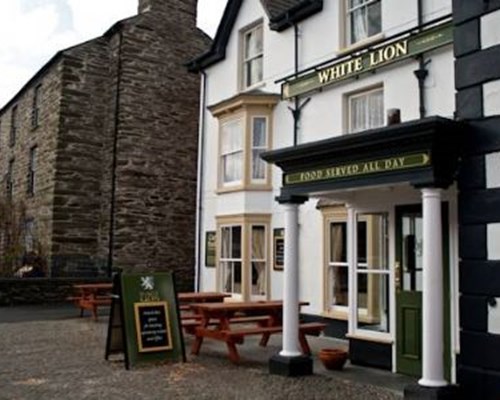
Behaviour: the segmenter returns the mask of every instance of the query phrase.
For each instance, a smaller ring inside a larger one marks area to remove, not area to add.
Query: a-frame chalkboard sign
[[[126,369],[138,363],[170,361],[186,361],[185,350],[180,321],[180,315],[173,273],[165,272],[161,273],[121,274],[114,276],[112,301],[109,319],[105,358],[107,361],[111,354],[124,353]]]

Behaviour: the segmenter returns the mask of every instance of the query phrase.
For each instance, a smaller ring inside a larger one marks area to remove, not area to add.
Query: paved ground
[[[267,348],[257,346],[257,340],[247,340],[240,350],[243,361],[240,366],[234,366],[227,360],[225,347],[217,342],[206,340],[198,357],[188,355],[188,362],[157,366],[148,366],[126,371],[121,361],[104,361],[107,318],[102,316],[97,324],[86,318],[76,318],[78,313],[74,308],[18,307],[14,308],[0,308],[0,400],[78,399],[198,399],[235,399],[239,400],[276,399],[318,399],[387,400],[400,399],[402,389],[410,380],[386,372],[347,365],[344,371],[334,372],[325,370],[315,357],[315,374],[309,377],[289,378],[269,375],[267,364],[269,357],[280,350],[280,336],[274,337]],[[343,345],[330,339],[311,338],[310,342],[314,355],[321,346]],[[186,343],[187,349],[192,341],[188,338]]]

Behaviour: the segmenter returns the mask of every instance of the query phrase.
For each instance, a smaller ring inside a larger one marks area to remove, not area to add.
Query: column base
[[[311,357],[304,355],[293,357],[287,357],[276,354],[270,358],[269,363],[269,370],[270,374],[277,375],[286,376],[290,377],[312,375],[313,373],[313,361]]]
[[[404,399],[407,400],[457,400],[461,399],[459,388],[457,385],[450,385],[439,387],[430,387],[422,386],[417,384],[413,384],[405,387],[404,392]]]

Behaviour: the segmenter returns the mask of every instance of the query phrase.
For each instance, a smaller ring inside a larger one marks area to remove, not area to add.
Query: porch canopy
[[[333,138],[267,152],[262,155],[263,159],[280,167],[283,172],[281,195],[277,200],[283,202],[295,196],[303,196],[335,190],[400,183],[409,183],[415,187],[430,187],[447,188],[454,180],[456,175],[463,127],[461,123],[440,117],[427,118],[370,130],[359,133],[339,136]]]
[[[310,362],[302,355],[297,347],[298,315],[298,267],[299,253],[298,206],[312,196],[318,197],[329,192],[398,184],[409,184],[422,191],[423,235],[422,351],[422,378],[419,382],[421,386],[439,388],[447,386],[443,372],[443,316],[442,312],[443,296],[441,209],[441,192],[455,181],[457,173],[464,127],[462,123],[440,117],[430,117],[422,119],[305,144],[263,153],[262,158],[266,161],[275,164],[283,170],[281,193],[276,200],[283,205],[285,225],[284,297],[284,316],[283,349],[279,355],[270,360],[270,372],[293,374],[311,370]],[[348,207],[348,220],[354,221],[353,209]]]

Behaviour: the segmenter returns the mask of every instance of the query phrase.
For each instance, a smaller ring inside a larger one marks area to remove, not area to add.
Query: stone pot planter
[[[348,357],[347,351],[339,349],[331,348],[325,348],[321,349],[318,355],[325,368],[329,370],[341,370],[343,367]]]

